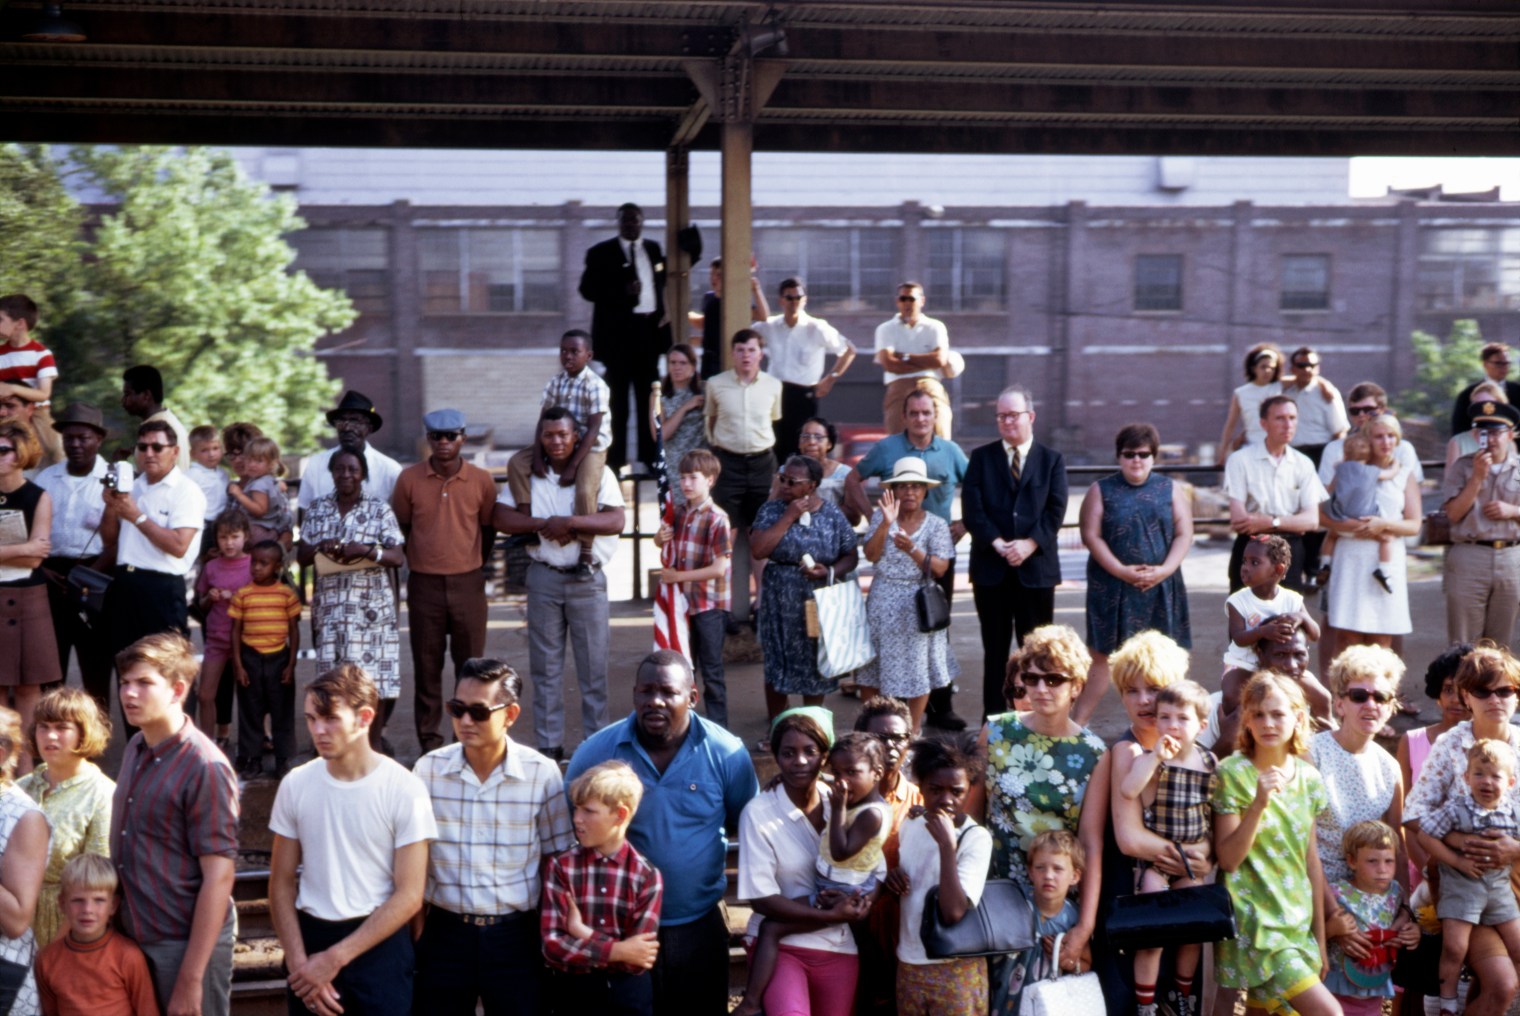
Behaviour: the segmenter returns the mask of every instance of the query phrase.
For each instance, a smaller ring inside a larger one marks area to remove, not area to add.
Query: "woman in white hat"
[[[885,490],[871,520],[871,533],[865,545],[866,558],[876,566],[866,606],[877,660],[857,672],[855,680],[867,702],[879,693],[908,702],[915,734],[920,731],[929,691],[952,683],[959,670],[950,648],[947,630],[921,632],[915,598],[918,588],[939,578],[953,565],[954,547],[946,522],[923,508],[924,495],[940,481],[929,479],[923,459],[907,456],[896,460],[892,475],[882,482]]]

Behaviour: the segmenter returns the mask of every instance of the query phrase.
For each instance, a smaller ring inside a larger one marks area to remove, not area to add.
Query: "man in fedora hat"
[[[402,468],[398,462],[368,444],[367,438],[381,428],[383,421],[370,398],[354,390],[347,390],[335,408],[326,413],[326,418],[336,431],[339,447],[364,455],[370,476],[363,483],[363,493],[389,503]],[[297,505],[304,513],[317,498],[333,493],[333,486],[329,470],[329,461],[335,449],[328,449],[310,456],[303,467]]]
[[[1471,404],[1468,418],[1479,445],[1478,451],[1460,458],[1447,471],[1443,486],[1444,506],[1451,523],[1452,545],[1447,549],[1444,586],[1447,604],[1448,634],[1451,641],[1474,641],[1484,637],[1508,647],[1520,609],[1520,459],[1514,451],[1514,428],[1520,424],[1520,409],[1495,400]]]
[[[92,631],[67,589],[67,576],[76,565],[99,567],[102,547],[99,531],[104,508],[103,485],[108,466],[98,452],[107,432],[100,409],[81,403],[72,403],[53,419],[52,426],[60,437],[65,459],[40,471],[34,481],[50,495],[53,507],[50,534],[50,554],[43,563],[49,594],[49,603],[62,672],[67,673],[71,649],[78,654],[82,685],[109,712],[111,657],[104,632]]]

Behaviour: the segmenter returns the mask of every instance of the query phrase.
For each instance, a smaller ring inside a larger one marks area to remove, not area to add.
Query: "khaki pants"
[[[1453,544],[1446,552],[1443,586],[1447,604],[1448,638],[1454,642],[1488,638],[1502,646],[1510,646],[1517,618],[1520,614],[1520,547],[1497,548],[1484,544]]]
[[[33,424],[36,435],[42,447],[42,458],[38,465],[38,469],[63,461],[64,453],[61,434],[53,427],[53,419],[49,406],[37,406],[33,414]]]
[[[923,390],[932,396],[937,408],[935,430],[937,436],[946,440],[950,440],[953,414],[947,392],[940,381],[931,377],[915,377],[895,380],[886,386],[883,402],[884,429],[887,434],[896,434],[905,431],[904,401],[914,390]]]

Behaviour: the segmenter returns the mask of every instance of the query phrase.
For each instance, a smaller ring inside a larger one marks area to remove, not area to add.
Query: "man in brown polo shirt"
[[[459,410],[443,409],[425,414],[423,421],[431,453],[428,459],[402,470],[392,496],[392,507],[405,534],[409,574],[407,583],[410,639],[415,675],[414,708],[420,749],[425,753],[443,746],[441,681],[445,646],[453,660],[456,676],[467,659],[484,655],[488,612],[482,570],[484,552],[494,543],[495,533],[491,522],[496,496],[495,484],[488,472],[460,458],[466,426],[465,415]]]

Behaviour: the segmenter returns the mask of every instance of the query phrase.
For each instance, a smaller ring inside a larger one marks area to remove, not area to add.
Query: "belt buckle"
[[[487,927],[489,919],[487,917],[480,915],[472,915],[468,918],[469,923],[477,927]]]
[[[1507,541],[1499,540],[1490,541],[1491,549],[1503,549],[1506,545]]]

